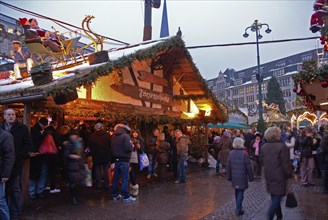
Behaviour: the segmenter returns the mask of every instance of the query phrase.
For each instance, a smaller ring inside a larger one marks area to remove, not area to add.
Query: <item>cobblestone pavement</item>
[[[79,193],[79,198],[80,204],[76,206],[71,205],[67,190],[63,188],[61,193],[55,194],[47,194],[47,199],[39,199],[31,202],[25,205],[23,219],[29,220],[40,219],[55,220],[76,219],[80,220],[89,219],[115,219],[166,220],[202,219],[203,220],[232,220],[236,219],[265,220],[266,211],[270,202],[269,196],[265,190],[264,180],[260,180],[250,183],[249,189],[245,192],[243,205],[246,214],[241,217],[236,217],[234,213],[235,208],[234,191],[230,183],[225,178],[215,175],[215,170],[190,166],[188,177],[186,184],[175,184],[171,181],[160,183],[154,182],[154,179],[149,180],[143,177],[139,182],[141,185],[138,198],[136,202],[127,204],[120,201],[113,201],[110,192],[88,188],[80,188]],[[299,203],[299,207],[292,209],[287,209],[283,206],[284,219],[291,220],[328,220],[328,195],[322,193],[323,189],[320,185],[322,179],[315,179],[319,185],[307,188],[300,186],[297,179],[292,185],[292,188],[295,193]]]

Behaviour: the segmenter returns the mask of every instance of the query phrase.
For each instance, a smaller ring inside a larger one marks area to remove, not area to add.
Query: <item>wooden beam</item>
[[[22,183],[22,188],[23,200],[22,202],[23,204],[29,201],[29,176],[30,160],[25,158],[23,166]],[[29,102],[24,104],[23,122],[28,128],[30,131],[31,121],[31,102]]]

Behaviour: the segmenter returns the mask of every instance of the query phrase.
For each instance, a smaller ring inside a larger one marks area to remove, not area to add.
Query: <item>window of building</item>
[[[312,54],[307,54],[302,56],[302,61],[309,60],[313,59],[312,58]]]
[[[8,33],[13,34],[14,33],[14,29],[9,27],[7,31]]]
[[[276,67],[279,67],[277,68],[282,67],[283,67],[287,64],[286,63],[285,61],[280,61],[276,63]]]
[[[233,89],[233,96],[239,95],[238,94],[238,89]]]
[[[239,74],[238,72],[238,77],[241,78],[242,78],[246,75],[245,74],[244,72],[240,72]]]
[[[235,81],[235,85],[241,85],[242,83],[242,79],[236,79]]]
[[[284,69],[278,69],[273,71],[273,76],[277,76],[275,77],[279,76],[284,75],[285,72]]]
[[[246,93],[253,93],[254,91],[254,86],[247,86],[246,89]]]

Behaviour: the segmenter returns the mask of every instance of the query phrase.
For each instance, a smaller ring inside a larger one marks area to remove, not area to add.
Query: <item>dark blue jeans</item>
[[[281,195],[271,195],[271,206],[269,208],[268,212],[268,216],[270,220],[274,220],[273,219],[275,215],[280,218],[282,218],[281,201],[281,200],[283,196]]]
[[[237,215],[241,210],[242,212],[242,204],[244,196],[244,189],[235,189],[235,193],[236,207],[236,211]]]
[[[187,157],[183,157],[185,156],[179,158],[177,167],[178,173],[177,180],[179,180],[181,182],[186,182],[186,172],[185,163],[187,159]]]
[[[14,175],[12,175],[9,180],[6,184],[6,197],[9,197],[9,206],[10,214],[12,218],[18,218],[21,216],[22,208],[22,194],[20,184],[20,175],[18,174]]]
[[[130,196],[128,189],[129,171],[130,162],[115,162],[114,174],[112,186],[112,193],[113,197],[115,197],[119,195],[118,190],[119,178],[121,175],[122,181],[122,185],[121,192],[123,196],[124,199],[127,198],[131,197]]]
[[[4,220],[8,220],[10,219],[9,216],[9,211],[5,197],[5,183],[0,182],[0,219]]]

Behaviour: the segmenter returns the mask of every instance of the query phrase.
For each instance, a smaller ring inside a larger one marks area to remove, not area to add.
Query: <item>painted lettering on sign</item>
[[[155,91],[135,86],[128,84],[123,84],[121,85],[111,85],[111,88],[118,92],[119,92],[125,95],[133,98],[151,102],[154,103],[166,105],[171,105],[172,99],[172,97],[168,94]]]

